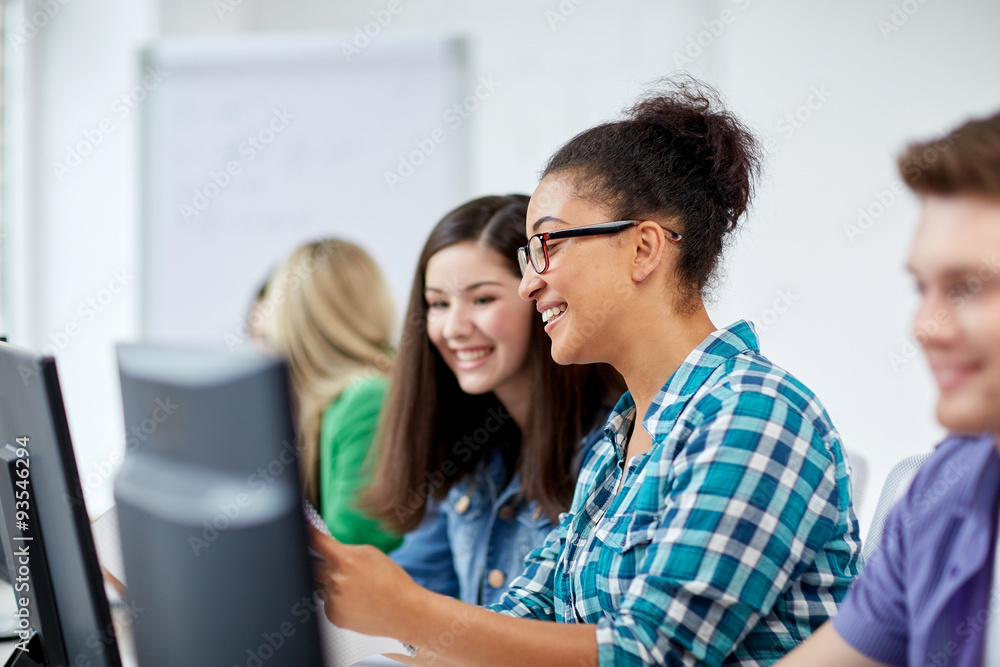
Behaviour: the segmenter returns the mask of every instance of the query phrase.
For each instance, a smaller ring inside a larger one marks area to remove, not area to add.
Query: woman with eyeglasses
[[[450,211],[433,229],[419,258],[383,418],[375,482],[366,495],[366,506],[396,532],[407,534],[392,556],[421,586],[481,606],[495,603],[522,569],[525,556],[543,543],[561,513],[569,508],[582,456],[600,436],[609,410],[623,389],[620,378],[607,366],[556,366],[551,357],[549,340],[533,307],[518,296],[520,277],[516,256],[522,242],[528,197],[518,194],[477,198]]]
[[[326,558],[315,574],[328,598],[326,613],[333,622],[362,632],[394,636],[416,647],[415,664],[510,665],[767,665],[778,659],[834,614],[859,568],[860,543],[846,464],[838,435],[821,403],[803,384],[761,354],[752,325],[743,321],[718,329],[702,302],[728,238],[747,208],[758,167],[757,144],[740,122],[720,106],[714,92],[689,81],[637,103],[624,120],[599,125],[574,137],[549,160],[528,207],[520,296],[534,302],[552,342],[552,357],[560,364],[607,362],[622,374],[628,386],[580,475],[571,507],[542,547],[528,556],[525,571],[492,609],[477,609],[428,593],[378,553],[315,537],[313,544]]]

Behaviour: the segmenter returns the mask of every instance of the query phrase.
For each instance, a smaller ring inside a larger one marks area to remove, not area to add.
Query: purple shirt
[[[946,667],[981,667],[985,636],[992,606],[1000,612],[1000,600],[991,600],[994,549],[997,539],[997,508],[1000,495],[1000,459],[993,436],[974,437],[951,435],[940,445],[915,478],[907,494],[890,512],[881,543],[845,600],[834,623],[839,635],[857,650],[876,661],[894,665]]]

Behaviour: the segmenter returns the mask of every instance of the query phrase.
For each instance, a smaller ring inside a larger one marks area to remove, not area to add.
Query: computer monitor
[[[121,667],[118,646],[81,488],[57,374],[55,360],[0,342],[0,503],[4,558],[17,599],[20,629],[34,631],[44,654],[42,665]],[[11,660],[21,659],[20,664],[34,664],[29,655],[17,650]]]
[[[130,444],[114,487],[130,603],[143,610],[133,623],[138,661],[144,667],[191,665],[259,666],[266,665],[322,666],[313,595],[312,565],[308,554],[286,364],[277,359],[249,352],[236,353],[141,344],[117,347],[126,430]]]

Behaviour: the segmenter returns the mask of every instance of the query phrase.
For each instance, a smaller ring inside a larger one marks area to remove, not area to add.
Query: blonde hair
[[[385,375],[389,369],[394,312],[390,291],[380,270],[366,252],[349,242],[333,239],[324,239],[301,246],[274,272],[264,296],[264,303],[273,305],[273,314],[265,325],[265,340],[289,363],[291,382],[296,404],[300,457],[304,494],[315,506],[319,496],[319,443],[322,415],[327,406],[339,396],[355,378],[362,376]]]

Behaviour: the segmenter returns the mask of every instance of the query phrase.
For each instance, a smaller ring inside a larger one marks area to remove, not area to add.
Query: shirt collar
[[[643,420],[643,425],[654,439],[669,433],[687,401],[717,368],[734,357],[749,352],[759,353],[759,342],[752,324],[744,319],[712,333],[686,357],[657,394]],[[624,459],[626,445],[635,417],[636,404],[628,390],[621,398],[611,413],[605,428],[605,435],[614,446],[619,459]]]
[[[971,510],[980,505],[987,516],[991,516],[993,503],[1000,485],[1000,452],[997,451],[996,438],[992,434],[967,435],[954,433],[949,435],[949,439],[957,439],[965,441],[962,446],[968,448],[964,464],[974,471],[974,480],[972,484],[967,484],[961,496],[962,505],[965,510]],[[955,474],[959,474],[963,471],[959,470]]]

